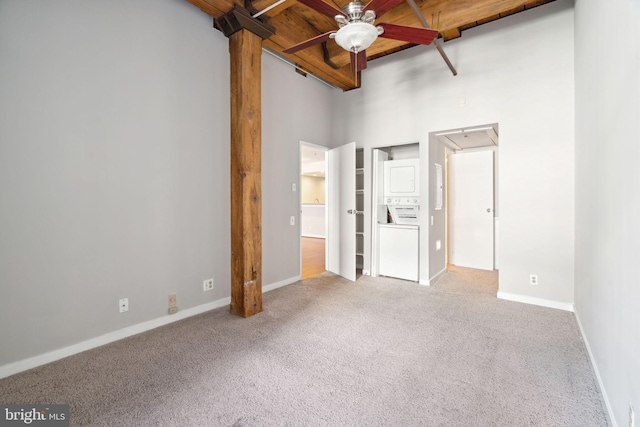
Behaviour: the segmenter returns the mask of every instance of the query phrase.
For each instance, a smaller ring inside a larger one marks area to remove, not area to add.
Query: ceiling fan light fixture
[[[357,53],[368,48],[377,38],[379,34],[379,29],[373,25],[365,22],[354,22],[339,29],[335,36],[335,42],[346,50]]]

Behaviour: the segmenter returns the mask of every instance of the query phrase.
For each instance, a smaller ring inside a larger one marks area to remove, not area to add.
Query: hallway
[[[303,280],[325,272],[325,239],[321,238],[301,237],[302,257],[302,270],[301,277]]]

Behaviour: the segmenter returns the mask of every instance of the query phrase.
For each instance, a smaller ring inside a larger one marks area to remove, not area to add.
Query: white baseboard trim
[[[574,305],[571,303],[566,303],[538,298],[508,293],[499,291],[497,294],[497,298],[507,300],[524,303],[535,305],[567,311],[574,312]]]
[[[302,237],[317,238],[322,239],[326,239],[326,237],[325,235],[307,234],[303,234],[301,235]]]
[[[440,277],[444,275],[447,271],[446,267],[445,267],[433,277],[429,280],[429,285],[431,285],[435,283]]]
[[[446,273],[446,266],[444,269],[439,272],[434,276],[428,280],[422,279],[418,280],[420,285],[430,286],[434,284],[442,275]]]
[[[610,401],[606,392],[606,390],[594,358],[589,342],[582,326],[578,312],[574,310],[574,312],[581,335],[587,349],[590,361],[595,373],[598,384],[604,400],[609,417],[613,427],[618,427],[615,419]]]
[[[215,301],[180,311],[173,315],[168,315],[130,326],[69,346],[19,361],[0,366],[0,379],[40,366],[104,345],[184,319],[218,308],[230,305],[231,299],[229,296]],[[282,287],[300,280],[300,275],[292,278],[286,279],[263,287],[263,293]]]
[[[263,286],[262,291],[263,289],[263,293],[291,284],[301,280],[301,275],[299,275],[294,277],[279,281],[266,286]]]

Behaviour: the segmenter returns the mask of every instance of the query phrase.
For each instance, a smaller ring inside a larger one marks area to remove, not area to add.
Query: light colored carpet
[[[70,403],[72,425],[137,426],[303,426],[307,425],[480,426],[609,426],[602,398],[572,313],[496,299],[497,274],[454,267],[431,288],[400,280],[362,276],[355,284],[328,273],[264,294],[264,312],[247,319],[230,315],[225,307],[1,380],[0,403]]]

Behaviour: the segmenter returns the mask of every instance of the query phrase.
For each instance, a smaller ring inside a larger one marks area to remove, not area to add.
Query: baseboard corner
[[[433,277],[429,279],[429,285],[432,285],[436,283],[447,271],[446,267],[439,271],[441,272],[436,273]]]

